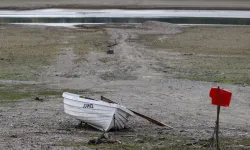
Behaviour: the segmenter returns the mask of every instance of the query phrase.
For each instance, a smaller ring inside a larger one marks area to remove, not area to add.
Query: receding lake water
[[[89,10],[57,9],[43,9],[39,10],[15,11],[0,11],[0,24],[15,23],[141,23],[147,21],[157,21],[173,23],[180,24],[214,24],[237,25],[250,25],[250,11],[230,11],[208,10],[118,10],[114,9],[102,10]]]
[[[0,18],[0,22],[1,24],[12,23],[141,23],[147,21],[157,21],[173,23],[180,24],[225,24],[230,25],[228,24],[235,25],[250,25],[250,19],[248,18],[199,18],[195,17],[181,18],[105,18],[101,17],[103,18]]]

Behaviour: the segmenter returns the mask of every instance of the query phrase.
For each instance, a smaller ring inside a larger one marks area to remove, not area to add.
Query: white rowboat
[[[64,102],[64,112],[69,115],[74,117],[79,120],[88,124],[89,125],[102,131],[106,131],[106,132],[113,128],[113,129],[117,129],[117,130],[125,128],[129,117],[134,115],[134,113],[129,110],[125,107],[117,104],[113,104],[109,103],[99,100],[94,100],[87,98],[83,98],[83,97],[79,95],[66,92],[64,94],[63,92]]]

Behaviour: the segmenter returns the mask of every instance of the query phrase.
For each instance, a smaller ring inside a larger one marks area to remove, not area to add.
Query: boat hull
[[[127,123],[130,116],[133,116],[133,112],[127,109],[123,106],[116,104],[112,104],[104,102],[100,100],[93,100],[85,98],[83,98],[79,95],[65,92],[64,94],[63,92],[64,102],[64,109],[65,113],[76,118],[77,119],[90,125],[100,130],[104,131],[108,131],[113,128],[118,130],[121,129],[125,128]]]

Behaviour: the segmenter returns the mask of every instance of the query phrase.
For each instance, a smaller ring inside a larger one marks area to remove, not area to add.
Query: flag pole
[[[218,136],[219,132],[219,118],[220,110],[220,106],[217,106],[217,115],[216,128],[216,140],[217,150],[220,150],[219,141],[219,134]]]
[[[219,120],[220,110],[220,106],[217,106],[217,114],[216,127],[216,144],[217,150],[220,150],[219,141]],[[219,85],[218,88],[219,89],[220,89]]]
[[[211,88],[210,92],[209,94],[212,99],[212,103],[213,105],[217,105],[217,118],[216,120],[213,134],[210,140],[211,140],[209,146],[215,146],[215,137],[216,139],[216,150],[220,150],[219,133],[219,120],[220,110],[221,106],[228,107],[230,105],[230,101],[232,96],[232,92],[231,92],[224,90],[220,89],[219,85],[218,88]]]

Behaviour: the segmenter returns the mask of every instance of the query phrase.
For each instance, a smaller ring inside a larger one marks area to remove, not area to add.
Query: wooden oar
[[[131,111],[135,114],[149,121],[150,122],[159,126],[165,126],[171,128],[172,129],[174,128],[170,126],[156,120],[144,115],[134,111],[130,109],[129,110]],[[101,100],[102,100],[109,103],[117,104],[117,103],[109,99],[104,97],[105,96],[101,96]]]

